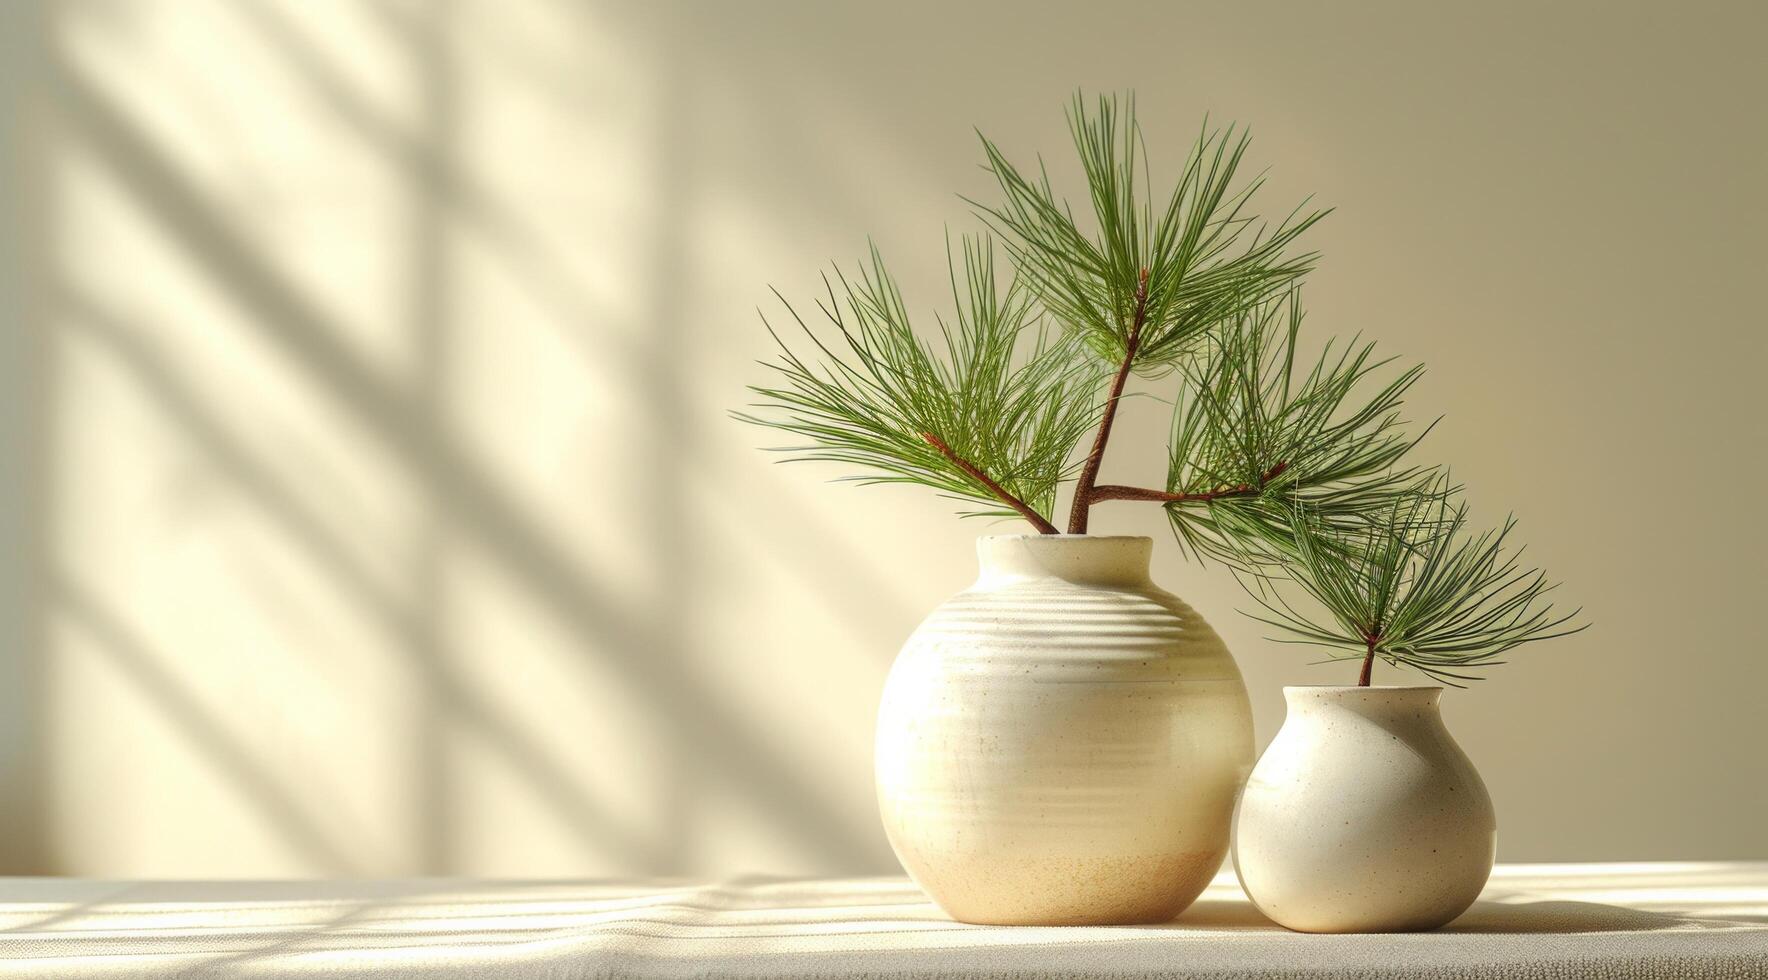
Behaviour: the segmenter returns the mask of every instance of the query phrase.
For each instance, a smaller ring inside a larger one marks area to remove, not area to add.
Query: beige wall
[[[1505,860],[1768,858],[1762,423],[1765,120],[1757,4],[1246,4],[1242,5],[652,4],[21,0],[4,5],[3,341],[0,723],[3,870],[119,875],[465,872],[505,875],[877,871],[893,867],[871,811],[870,719],[892,651],[925,610],[967,582],[976,533],[925,492],[827,486],[832,470],[772,466],[752,448],[771,439],[726,421],[766,344],[753,312],[771,283],[805,297],[824,261],[855,258],[873,234],[925,308],[939,299],[941,226],[968,221],[956,193],[986,191],[969,127],[980,124],[1016,154],[1064,152],[1060,109],[1072,88],[1136,88],[1157,161],[1173,163],[1204,112],[1252,124],[1273,207],[1311,192],[1340,210],[1312,236],[1327,257],[1309,290],[1314,330],[1363,333],[1431,365],[1416,410],[1446,416],[1424,451],[1453,464],[1487,518],[1514,507],[1526,539],[1596,626],[1574,639],[1527,651],[1445,709],[1498,798]],[[1096,530],[1155,534],[1160,578],[1215,621],[1244,666],[1265,741],[1281,722],[1280,685],[1349,677],[1264,641],[1226,575],[1182,564],[1156,513],[1120,503],[1101,510]],[[1106,475],[1158,480],[1165,419],[1144,399],[1128,415]]]

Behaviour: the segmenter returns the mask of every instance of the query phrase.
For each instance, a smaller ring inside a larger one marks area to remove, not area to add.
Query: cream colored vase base
[[[1472,905],[1489,877],[1495,856],[1495,818],[1489,795],[1477,771],[1444,727],[1438,708],[1440,687],[1287,687],[1288,714],[1283,726],[1256,766],[1241,798],[1234,829],[1235,865],[1245,892],[1262,913],[1287,928],[1310,933],[1423,931],[1448,923]]]
[[[1218,636],[1195,611],[1149,581],[1150,538],[1028,535],[979,539],[980,576],[976,584],[935,610],[908,640],[892,669],[881,704],[876,747],[877,786],[884,828],[905,869],[949,915],[961,921],[996,924],[1154,923],[1175,917],[1202,891],[1226,854],[1233,801],[1253,757],[1250,710],[1241,677]]]

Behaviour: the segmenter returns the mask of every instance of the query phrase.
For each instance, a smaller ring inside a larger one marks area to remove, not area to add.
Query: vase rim
[[[1030,535],[979,536],[976,546],[980,569],[979,586],[998,585],[1030,579],[1061,579],[1075,584],[1111,587],[1143,587],[1148,585],[1153,540],[1148,536]]]
[[[1348,708],[1354,711],[1384,710],[1399,706],[1433,706],[1439,703],[1445,687],[1428,685],[1299,685],[1283,687],[1284,701],[1293,709],[1302,709],[1308,706]]]
[[[1036,541],[1062,541],[1067,542],[1090,541],[1153,541],[1152,537],[1144,535],[1104,535],[1059,533],[1055,534],[1047,534],[1035,533],[988,535],[980,535],[978,541],[1004,541],[1013,540]]]
[[[1417,691],[1442,691],[1446,689],[1441,685],[1285,685],[1283,691],[1310,692],[1320,693],[1385,691],[1392,692]]]

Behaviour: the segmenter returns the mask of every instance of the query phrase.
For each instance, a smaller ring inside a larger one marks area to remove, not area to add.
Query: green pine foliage
[[[1002,200],[995,204],[969,202],[1002,239],[1020,274],[1051,314],[1085,338],[1099,355],[1114,365],[1128,357],[1138,369],[1148,371],[1175,365],[1202,333],[1287,288],[1312,268],[1318,254],[1285,255],[1285,249],[1325,214],[1297,209],[1272,229],[1249,211],[1262,177],[1236,186],[1236,177],[1250,141],[1249,134],[1203,128],[1165,204],[1156,212],[1143,137],[1130,100],[1121,112],[1116,98],[1100,97],[1092,113],[1078,94],[1069,111],[1069,124],[1088,187],[1087,207],[1096,229],[1088,233],[1074,217],[1074,206],[1055,194],[1040,160],[1036,179],[1025,177],[985,135],[981,139],[988,170],[998,182]]]
[[[1429,426],[1409,426],[1402,409],[1423,368],[1398,366],[1366,342],[1328,340],[1316,355],[1303,355],[1301,284],[1318,255],[1291,247],[1325,212],[1297,206],[1273,225],[1252,209],[1263,178],[1238,178],[1250,138],[1235,128],[1202,128],[1166,194],[1159,193],[1132,100],[1106,96],[1091,104],[1077,96],[1067,115],[1087,194],[1079,207],[1055,191],[1041,159],[1034,170],[1020,169],[985,135],[981,147],[999,197],[970,203],[990,234],[947,248],[953,311],[916,325],[878,250],[851,275],[835,269],[809,318],[778,297],[796,330],[785,336],[762,314],[780,352],[743,419],[799,438],[779,450],[787,459],[832,461],[852,467],[857,483],[918,483],[959,501],[964,516],[1021,517],[1042,533],[1055,533],[1058,496],[1068,487],[1068,533],[1085,533],[1091,507],[1106,501],[1140,501],[1164,507],[1179,544],[1193,557],[1227,565],[1262,608],[1255,618],[1285,631],[1291,642],[1321,645],[1362,663],[1362,684],[1378,660],[1454,685],[1519,645],[1580,630],[1552,612],[1545,576],[1505,546],[1514,523],[1471,533],[1459,488],[1410,455]],[[1171,386],[1174,410],[1165,489],[1098,483],[1119,401],[1132,374]],[[1012,269],[996,271],[996,241]]]
[[[1467,672],[1501,664],[1497,657],[1521,645],[1581,631],[1585,625],[1571,626],[1578,612],[1556,616],[1544,596],[1554,588],[1541,570],[1522,566],[1520,550],[1505,547],[1516,520],[1509,518],[1499,527],[1471,534],[1467,529],[1467,503],[1441,478],[1426,491],[1395,498],[1389,507],[1362,513],[1349,525],[1337,526],[1299,514],[1283,544],[1286,559],[1276,576],[1265,566],[1266,581],[1278,576],[1299,586],[1325,615],[1298,610],[1282,589],[1257,587],[1251,591],[1266,613],[1254,617],[1286,631],[1291,638],[1280,642],[1318,645],[1340,652],[1333,659],[1362,659],[1364,685],[1375,660],[1409,667],[1452,686],[1481,677]]]
[[[966,516],[1025,517],[1035,524],[1052,509],[1058,485],[1074,471],[1072,448],[1098,421],[1100,370],[1072,334],[1056,331],[1018,283],[999,284],[991,241],[966,238],[959,258],[948,253],[955,312],[950,319],[937,318],[938,350],[914,330],[904,299],[876,249],[852,278],[838,271],[825,278],[826,296],[817,302],[818,328],[781,300],[815,357],[803,358],[768,324],[781,353],[771,367],[778,381],[751,389],[762,400],[737,418],[793,433],[808,442],[779,449],[791,459],[832,461],[856,467],[855,483],[920,483],[964,502]]]
[[[1200,351],[1183,365],[1174,415],[1168,480],[1168,515],[1178,539],[1196,554],[1213,557],[1240,568],[1256,567],[1272,557],[1271,549],[1254,546],[1288,536],[1296,508],[1304,508],[1311,520],[1337,526],[1411,494],[1430,478],[1430,470],[1403,460],[1428,428],[1407,434],[1401,412],[1405,395],[1423,373],[1422,365],[1398,371],[1383,381],[1374,381],[1393,361],[1374,358],[1374,344],[1328,342],[1313,362],[1298,361],[1298,343],[1304,314],[1298,289],[1276,300],[1240,313],[1209,332]]]

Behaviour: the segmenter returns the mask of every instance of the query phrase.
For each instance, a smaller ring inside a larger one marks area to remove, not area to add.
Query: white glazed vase
[[[1225,858],[1234,798],[1254,755],[1250,711],[1242,679],[1223,642],[1194,610],[1149,580],[1150,538],[1027,535],[979,538],[980,577],[974,585],[937,608],[906,642],[887,680],[877,727],[876,775],[883,825],[907,873],[951,916],[961,921],[996,924],[1083,924],[1169,921],[1193,901]]]
[[[1234,861],[1244,890],[1261,912],[1281,925],[1298,931],[1332,933],[1428,930],[1447,923],[1467,909],[1482,890],[1494,865],[1496,824],[1491,800],[1478,772],[1445,728],[1439,711],[1440,687],[1285,687],[1288,717],[1255,767],[1242,796],[1234,829]]]

